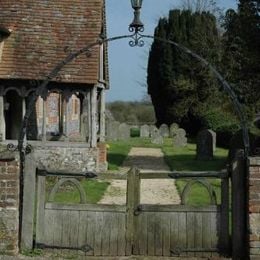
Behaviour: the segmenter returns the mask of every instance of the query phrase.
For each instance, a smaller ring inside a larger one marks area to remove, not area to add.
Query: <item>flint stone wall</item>
[[[79,147],[72,147],[48,146],[34,147],[35,159],[37,162],[37,166],[43,169],[50,171],[59,171],[80,172],[89,171],[100,172],[105,171],[107,167],[106,158],[106,146],[99,144],[97,148]]]

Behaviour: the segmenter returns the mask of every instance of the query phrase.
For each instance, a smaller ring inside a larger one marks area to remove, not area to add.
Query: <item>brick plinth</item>
[[[249,158],[249,204],[248,202],[249,208],[249,217],[248,221],[249,227],[249,249],[250,259],[260,259],[260,157],[253,157]]]
[[[106,171],[108,166],[107,161],[107,148],[105,143],[98,143],[98,159],[99,171]]]
[[[19,160],[15,159],[10,160],[6,159],[1,159],[1,153],[0,155],[0,254],[10,255],[14,255],[18,254],[18,244],[19,222],[19,171],[20,173]]]

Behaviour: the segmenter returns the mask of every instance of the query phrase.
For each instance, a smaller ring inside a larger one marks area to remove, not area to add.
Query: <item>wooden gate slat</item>
[[[218,246],[218,233],[217,235],[218,229],[218,225],[219,213],[214,212],[212,213],[211,214],[211,247],[213,248],[217,248]],[[218,256],[218,254],[213,252],[212,255],[213,256]]]
[[[162,215],[162,224],[163,240],[163,244],[162,248],[163,252],[162,255],[165,256],[170,256],[170,231],[170,214],[168,213]]]
[[[194,223],[195,229],[194,244],[195,248],[203,248],[202,241],[202,227],[203,223],[202,220],[202,213],[198,212],[194,214],[196,215],[195,216]],[[195,252],[195,256],[202,256],[202,253],[200,252],[196,253]]]
[[[103,213],[101,212],[96,212],[95,225],[95,238],[94,251],[94,255],[97,256],[101,256],[102,254],[102,235],[104,223],[102,222],[104,221],[103,217]]]
[[[150,256],[154,256],[155,252],[155,238],[154,234],[155,232],[154,227],[155,229],[154,222],[154,214],[152,213],[145,213],[147,214],[148,226],[147,231],[148,251],[148,255]]]
[[[120,213],[118,219],[118,256],[125,256],[126,254],[126,219],[125,214],[121,213]]]
[[[53,224],[55,227],[55,232],[53,234],[53,245],[57,246],[58,247],[62,246],[62,223],[61,219],[62,213],[61,211],[54,211],[53,214]],[[53,253],[57,254],[57,255],[61,253],[61,250],[59,249],[55,249],[54,248]]]
[[[79,224],[79,211],[70,211],[68,212],[69,216],[69,222],[70,220],[69,227],[70,225],[69,232],[69,241],[70,247],[78,248],[80,245],[78,243],[79,227],[78,222]]]
[[[110,243],[110,220],[109,213],[104,212],[104,226],[102,234],[102,254],[103,256],[107,256],[109,255],[110,247],[109,249]]]
[[[179,230],[178,234],[180,245],[180,247],[185,249],[187,246],[187,213],[180,213],[182,212],[178,213],[178,217],[179,219],[178,224]],[[181,252],[181,256],[187,256],[187,253],[183,252],[182,254]]]
[[[44,231],[44,243],[47,245],[53,245],[53,241],[54,225],[53,216],[52,211],[46,210],[45,212]]]
[[[207,249],[211,248],[211,219],[210,221],[211,214],[207,212],[205,213],[203,213],[202,218],[203,223],[202,236],[202,242],[203,248]],[[212,254],[210,253],[204,252],[203,255],[205,257],[211,257]]]
[[[163,245],[162,239],[163,241],[162,234],[162,216],[164,213],[160,214],[162,213],[156,212],[158,213],[154,213],[155,219],[155,224],[154,222],[155,228],[155,255],[157,256],[161,256],[163,255],[162,251]]]
[[[174,250],[175,248],[180,246],[180,244],[178,232],[179,232],[178,229],[179,222],[178,213],[173,212],[175,213],[170,213],[170,250]]]
[[[70,222],[68,212],[69,211],[66,210],[62,211],[61,222],[62,220],[62,246],[69,247],[69,226]]]
[[[85,245],[86,243],[86,229],[87,223],[85,219],[85,212],[83,211],[77,211],[79,212],[78,219],[78,226],[79,230],[78,235],[78,242],[77,240],[78,247],[81,247]],[[80,257],[81,257],[85,256],[85,252],[78,250],[77,252]]]
[[[117,256],[118,240],[118,227],[117,229],[118,221],[118,214],[114,213],[111,213],[109,214],[111,226],[110,227],[110,231],[109,248],[110,246],[109,255],[112,256]]]
[[[142,234],[142,232],[143,228],[141,224],[143,218],[145,214],[142,214],[138,216],[135,216],[134,221],[134,227],[133,244],[133,254],[135,255],[139,255],[142,245],[140,245],[140,241],[143,239]]]
[[[95,212],[88,212],[87,216],[87,220],[86,221],[88,222],[87,229],[87,245],[94,249],[95,233],[95,216],[96,218]],[[93,250],[91,250],[86,253],[87,256],[91,256],[95,254],[94,253]]]
[[[78,223],[80,231],[78,235],[78,243],[79,247],[81,247],[85,245],[86,245],[87,241],[87,224],[88,226],[87,217],[87,212],[85,211],[80,211],[79,214],[79,223]]]
[[[187,245],[186,247],[190,249],[194,248],[195,246],[195,240],[194,242],[195,236],[195,232],[196,226],[194,225],[195,223],[195,213],[193,212],[188,212],[187,215]],[[190,256],[194,256],[194,253],[192,252],[187,252],[187,255]]]
[[[143,228],[139,228],[140,232],[139,243],[139,254],[142,255],[147,255],[148,251],[147,244],[148,226],[147,214],[146,213],[139,215],[140,221],[140,226]]]

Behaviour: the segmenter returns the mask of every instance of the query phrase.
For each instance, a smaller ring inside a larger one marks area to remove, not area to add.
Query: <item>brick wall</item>
[[[249,217],[248,221],[249,227],[249,249],[250,259],[260,259],[260,157],[252,157],[250,158],[249,159]]]
[[[13,158],[11,159],[1,159],[1,153],[0,156],[0,254],[15,255],[18,253],[18,243],[19,221],[19,161]]]
[[[103,172],[107,170],[108,166],[107,159],[107,150],[106,143],[99,143],[97,144],[98,148],[98,167],[100,172],[104,171]]]

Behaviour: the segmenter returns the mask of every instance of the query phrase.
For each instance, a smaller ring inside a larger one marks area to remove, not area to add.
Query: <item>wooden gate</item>
[[[46,248],[75,250],[79,250],[88,255],[106,256],[125,255],[126,249],[126,205],[109,205],[87,204],[85,191],[82,189],[80,181],[77,180],[73,174],[62,177],[62,173],[56,175],[62,178],[54,185],[48,197],[46,193],[46,177],[50,174],[53,176],[55,174],[42,171],[38,175],[38,198],[37,207],[36,230],[36,247],[41,248]],[[80,195],[80,204],[66,204],[53,202],[56,193],[61,185],[67,182],[71,182],[78,190]]]
[[[64,176],[60,173],[56,175],[61,177],[47,197],[46,190],[46,176],[51,173],[39,171],[37,177],[37,192],[36,247],[66,249],[83,251],[86,255],[103,256],[145,255],[150,256],[168,256],[187,255],[206,256],[218,253],[226,253],[229,247],[229,208],[229,192],[228,177],[226,172],[181,173],[167,172],[155,173],[141,172],[133,168],[127,175],[127,194],[126,205],[111,205],[87,204],[84,192],[79,181],[73,174]],[[140,203],[140,179],[157,179],[159,178],[185,178],[190,180],[183,191],[181,205],[146,205]],[[195,183],[194,178],[206,187],[211,197],[211,206],[195,207],[185,205],[191,187]],[[78,189],[80,196],[80,203],[75,205],[58,203],[53,202],[55,194],[60,186],[66,182],[70,182]],[[213,190],[207,181],[202,178],[222,178],[222,200],[221,205],[217,205]]]
[[[160,256],[209,256],[221,254],[228,255],[229,245],[229,191],[228,176],[226,172],[200,172],[202,173],[194,172],[170,173],[166,172],[158,173],[138,172],[134,175],[135,191],[134,189],[135,202],[133,238],[133,254],[137,255]],[[140,180],[144,179],[173,178],[189,179],[181,195],[181,205],[150,205],[140,204]],[[193,185],[198,182],[204,186],[208,192],[211,200],[210,205],[201,207],[187,206],[187,199]],[[222,193],[221,205],[217,205],[215,193],[210,184],[205,178],[215,178],[222,178],[221,189]]]

